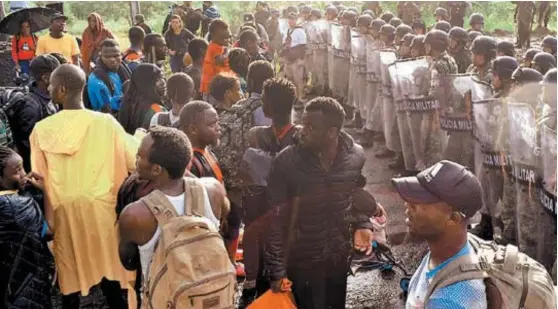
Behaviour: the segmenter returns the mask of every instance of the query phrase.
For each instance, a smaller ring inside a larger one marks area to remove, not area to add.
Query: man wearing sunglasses
[[[423,239],[428,243],[429,251],[413,276],[410,283],[406,309],[423,308],[465,308],[472,309],[487,308],[487,303],[484,280],[467,280],[436,289],[429,298],[425,300],[429,284],[436,274],[442,271],[452,261],[462,256],[475,254],[474,250],[467,240],[467,227],[469,220],[482,206],[482,189],[479,181],[468,169],[454,162],[443,160],[424,170],[415,177],[396,178],[391,181],[405,202],[408,228],[410,233]]]

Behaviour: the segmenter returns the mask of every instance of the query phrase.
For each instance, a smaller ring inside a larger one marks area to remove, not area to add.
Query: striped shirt
[[[410,283],[408,296],[406,305],[406,309],[487,309],[487,302],[485,290],[485,285],[483,280],[470,280],[458,282],[442,288],[436,289],[425,305],[424,298],[428,289],[428,285],[437,273],[458,257],[470,254],[473,249],[468,242],[458,253],[431,270],[428,269],[430,258],[430,253],[428,253],[413,276]]]

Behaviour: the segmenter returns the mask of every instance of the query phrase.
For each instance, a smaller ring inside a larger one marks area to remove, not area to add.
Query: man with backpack
[[[185,133],[176,129],[154,126],[143,139],[137,154],[137,171],[141,179],[152,181],[155,189],[152,193],[129,205],[122,211],[118,223],[120,234],[120,259],[126,268],[135,269],[136,249],[139,249],[139,260],[141,264],[144,284],[142,301],[146,309],[148,304],[154,308],[208,308],[213,304],[218,304],[223,308],[233,307],[236,276],[221,237],[218,232],[218,221],[213,214],[206,189],[197,179],[183,177],[192,156],[192,147]]]
[[[552,281],[544,267],[512,246],[503,247],[483,240],[467,233],[468,220],[481,208],[483,202],[481,185],[478,179],[465,167],[454,162],[443,160],[424,170],[415,177],[395,178],[392,183],[406,204],[407,225],[410,233],[421,237],[428,243],[430,251],[425,257],[412,278],[409,287],[406,308],[457,308],[462,309],[493,308],[556,308],[556,297]]]
[[[25,170],[31,170],[30,153],[30,145],[29,138],[36,123],[57,112],[57,107],[52,103],[48,88],[50,84],[50,75],[61,63],[53,56],[48,54],[36,57],[32,62],[30,66],[31,75],[34,80],[30,86],[28,91],[17,92],[11,95],[7,102],[3,102],[3,108],[9,120],[16,148],[23,159],[24,167]]]

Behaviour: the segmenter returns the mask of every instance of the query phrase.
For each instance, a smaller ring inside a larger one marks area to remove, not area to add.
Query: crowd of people
[[[285,295],[292,292],[297,308],[345,308],[348,269],[354,254],[370,255],[388,211],[364,188],[367,182],[362,170],[367,159],[365,149],[374,147],[374,157],[394,159],[389,165],[395,174],[392,184],[405,203],[410,233],[424,239],[429,247],[406,292],[406,308],[496,308],[486,272],[444,283],[442,275],[479,260],[479,245],[484,240],[500,245],[515,245],[525,254],[521,261],[543,277],[539,286],[556,281],[556,37],[545,36],[540,49],[531,48],[530,28],[536,9],[532,2],[517,2],[517,44],[501,41],[485,33],[482,13],[469,14],[469,29],[462,28],[469,4],[459,1],[444,2],[435,10],[436,24],[426,27],[418,2],[397,2],[397,13],[383,12],[379,2],[366,2],[361,10],[335,1],[322,11],[307,5],[272,8],[268,3],[258,2],[254,13],[246,13],[236,35],[210,0],[198,10],[188,1],[174,7],[164,22],[164,34],[153,33],[142,15],[135,16],[136,23],[129,31],[130,47],[122,48],[99,14],[91,13],[79,44],[65,29],[68,18],[60,12],[52,16],[49,32],[39,38],[30,32],[30,21],[21,22],[21,34],[11,39],[16,69],[32,77],[28,89],[3,95],[0,113],[0,294],[8,308],[52,308],[53,280],[62,294],[63,308],[80,308],[80,296],[99,286],[110,308],[234,308],[237,278],[244,279],[237,307],[246,308],[267,292]],[[517,306],[528,308],[555,308],[555,292],[537,293],[538,306],[533,306],[533,288],[517,292]],[[471,227],[471,219],[480,212],[480,224]],[[164,66],[169,65],[173,75],[166,77]]]

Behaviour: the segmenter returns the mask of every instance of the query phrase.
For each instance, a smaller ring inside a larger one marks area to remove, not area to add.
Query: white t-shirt
[[[142,274],[145,278],[149,268],[151,262],[155,247],[159,239],[161,233],[161,229],[162,228],[158,227],[152,238],[145,244],[138,247],[140,255],[140,261],[142,269]],[[215,216],[212,210],[209,198],[206,190],[203,187],[204,197],[204,216],[208,219],[214,224],[217,229],[219,229],[219,220]],[[175,208],[178,214],[182,216],[184,213],[185,194],[183,193],[178,196],[171,196],[165,195],[168,199]]]
[[[296,46],[301,45],[307,44],[307,39],[305,31],[301,28],[290,28],[287,33],[291,32],[291,43],[290,48],[292,48]],[[285,43],[286,39],[289,36],[285,35],[283,39],[283,43]]]

